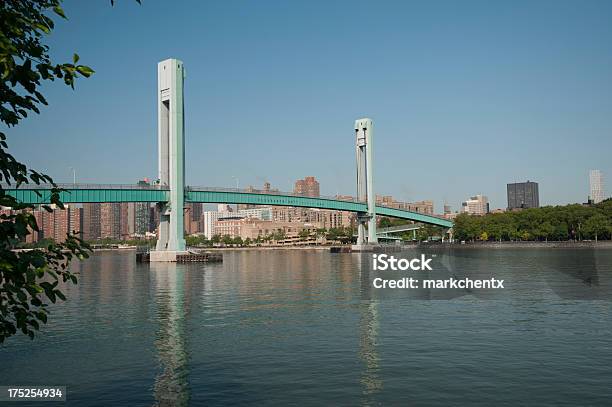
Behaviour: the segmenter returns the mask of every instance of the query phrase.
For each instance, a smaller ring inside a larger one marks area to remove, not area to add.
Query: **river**
[[[526,405],[612,405],[612,250],[580,249],[458,249],[427,252],[437,260],[432,275],[493,277],[504,280],[504,289],[373,289],[372,279],[383,274],[372,270],[370,255],[344,253],[334,254],[320,250],[254,250],[225,252],[223,264],[136,264],[134,252],[102,252],[72,266],[79,275],[79,285],[64,287],[69,301],[53,306],[50,320],[33,342],[22,336],[11,337],[0,349],[0,385],[44,385],[67,386],[67,406],[230,405],[471,405],[475,406]],[[422,252],[416,250],[395,256],[416,257]]]

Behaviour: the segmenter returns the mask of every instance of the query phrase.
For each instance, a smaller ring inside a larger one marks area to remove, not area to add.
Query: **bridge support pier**
[[[176,261],[178,255],[186,253],[183,217],[185,180],[184,175],[185,170],[184,131],[184,101],[183,94],[184,70],[182,61],[174,59],[168,59],[158,63],[158,131],[159,183],[169,187],[169,202],[157,204],[160,212],[160,222],[158,230],[158,239],[155,251],[151,251],[150,260],[154,261],[171,262]]]
[[[367,212],[358,214],[357,218],[358,228],[358,233],[357,244],[352,247],[353,251],[371,251],[378,242],[376,230],[376,198],[373,186],[373,123],[371,119],[367,118],[363,118],[355,121],[356,149],[357,173],[357,196],[359,200],[367,202]],[[366,224],[368,225],[366,238]]]

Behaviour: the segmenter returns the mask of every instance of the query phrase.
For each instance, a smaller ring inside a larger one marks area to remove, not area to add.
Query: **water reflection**
[[[377,341],[379,325],[378,316],[378,308],[379,304],[378,300],[370,299],[369,268],[362,266],[369,261],[370,257],[362,254],[355,254],[356,265],[361,274],[362,289],[361,290],[361,300],[359,306],[359,356],[364,366],[361,376],[360,382],[362,386],[362,393],[365,397],[361,404],[369,406],[372,402],[372,397],[381,391],[383,387],[383,383],[380,372],[380,359],[377,349]]]
[[[156,334],[155,346],[157,350],[158,358],[160,365],[160,371],[155,379],[154,394],[157,406],[184,406],[188,405],[190,397],[188,382],[188,358],[185,333],[185,297],[184,293],[185,277],[185,271],[181,265],[168,263],[150,263],[150,271],[154,288],[157,310],[156,318],[159,323],[159,328]]]

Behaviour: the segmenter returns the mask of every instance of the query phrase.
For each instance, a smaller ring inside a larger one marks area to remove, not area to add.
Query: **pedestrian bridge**
[[[204,187],[185,187],[185,202],[204,203],[246,204],[257,205],[290,206],[345,211],[362,213],[367,212],[367,203],[360,201],[355,198],[349,199],[333,197],[307,197],[285,192],[263,192],[239,189]],[[60,189],[59,198],[64,203],[94,203],[117,202],[168,202],[170,192],[168,187],[153,185],[121,185],[91,184],[57,184]],[[50,202],[52,185],[23,185],[18,188],[4,186],[6,193],[13,196],[22,203],[35,204],[45,204]],[[453,226],[452,222],[446,219],[421,213],[381,206],[376,206],[376,215],[402,219],[449,228]]]

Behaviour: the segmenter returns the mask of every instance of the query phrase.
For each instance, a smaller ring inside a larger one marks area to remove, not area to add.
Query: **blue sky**
[[[530,179],[539,182],[542,205],[586,201],[589,168],[599,168],[612,179],[612,2],[608,1],[430,1],[426,2],[290,1],[143,1],[142,7],[129,0],[119,0],[113,8],[106,0],[67,1],[64,6],[70,21],[60,22],[50,40],[54,58],[67,62],[74,51],[97,72],[92,78],[79,81],[74,92],[58,82],[44,87],[51,106],[9,131],[9,146],[20,159],[64,182],[73,179],[69,167],[75,167],[79,182],[127,183],[156,175],[156,62],[171,57],[182,59],[187,70],[185,105],[188,185],[233,186],[237,176],[241,186],[262,184],[265,179],[283,190],[291,189],[294,180],[310,174],[319,178],[323,194],[355,194],[354,119],[370,116],[375,122],[375,192],[405,200],[433,199],[439,212],[445,199],[456,209],[466,197],[480,193],[490,196],[492,208],[506,207],[505,183]]]

